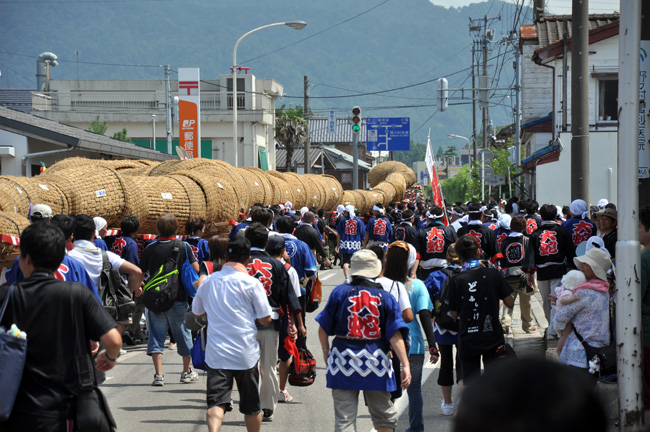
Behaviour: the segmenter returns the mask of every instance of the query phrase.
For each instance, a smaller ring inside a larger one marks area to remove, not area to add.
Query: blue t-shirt
[[[387,218],[382,217],[378,218],[373,217],[369,221],[367,225],[367,231],[369,234],[368,241],[376,241],[385,243],[389,243],[393,235],[392,227],[390,223]]]
[[[56,279],[71,282],[78,282],[86,286],[101,303],[97,288],[88,274],[84,266],[80,262],[69,256],[65,255],[58,269],[54,274]],[[8,283],[24,281],[24,276],[19,266],[19,258],[16,258],[13,263],[11,268],[6,272],[5,277]]]
[[[120,237],[116,237],[111,247],[110,251],[116,254],[122,258],[139,267],[140,256],[139,249],[137,242],[132,238],[128,236],[122,236]]]
[[[597,229],[593,223],[591,222],[589,218],[580,219],[580,218],[573,217],[563,222],[561,226],[567,229],[571,236],[574,245],[577,246],[581,243],[588,240],[591,237],[597,235]]]
[[[338,223],[336,229],[340,236],[339,252],[343,254],[353,254],[361,249],[361,244],[365,235],[365,226],[362,220],[358,217],[350,218],[342,217]]]
[[[416,315],[423,310],[433,310],[433,305],[429,295],[423,282],[418,279],[413,279],[409,292],[409,297],[414,315]],[[417,318],[407,324],[409,328],[410,344],[410,349],[409,354],[425,354],[425,345],[422,330],[418,322],[418,318]],[[427,325],[431,325],[430,321],[429,323],[421,323],[422,326]]]

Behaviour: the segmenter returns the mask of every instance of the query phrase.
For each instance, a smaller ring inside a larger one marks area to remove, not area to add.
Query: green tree
[[[437,160],[441,158],[444,157],[444,152],[442,146],[440,146],[437,151],[435,156]]]
[[[410,151],[393,151],[394,160],[402,162],[406,164],[407,166],[412,167],[414,162],[420,161],[424,161],[426,153],[426,145],[422,143],[416,143],[411,140],[410,145]]]
[[[445,157],[454,157],[458,156],[458,150],[456,146],[448,146],[444,154]]]
[[[107,129],[107,123],[106,121],[100,122],[100,119],[99,114],[94,121],[92,121],[88,130],[95,133],[102,135],[104,135]]]
[[[286,163],[285,167],[288,172],[293,171],[292,161],[294,150],[300,146],[307,138],[307,121],[300,117],[292,117],[284,111],[280,116],[276,118],[274,131],[276,140],[286,148]]]
[[[131,138],[127,136],[127,129],[123,127],[122,131],[121,131],[114,133],[113,138],[118,140],[128,142],[132,142]]]
[[[304,117],[304,110],[302,106],[298,105],[294,108],[286,108],[284,104],[276,109],[276,118],[283,117],[288,117],[292,119],[298,118],[303,119]]]

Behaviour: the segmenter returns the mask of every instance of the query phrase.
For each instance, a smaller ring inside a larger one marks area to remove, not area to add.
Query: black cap
[[[277,251],[285,248],[285,238],[280,235],[275,234],[273,235],[269,235],[268,242],[267,247],[266,245],[266,250],[271,251]]]

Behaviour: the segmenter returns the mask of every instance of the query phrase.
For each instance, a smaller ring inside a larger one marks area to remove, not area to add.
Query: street
[[[163,358],[163,369],[165,376],[165,387],[152,387],[153,369],[150,357],[146,355],[146,345],[140,345],[135,347],[124,347],[129,353],[122,355],[117,366],[107,373],[107,382],[100,387],[106,396],[120,431],[137,432],[168,430],[183,432],[206,430],[206,374],[200,371],[199,381],[191,384],[180,383],[181,359],[175,351],[167,349]],[[318,374],[314,384],[308,387],[293,387],[287,384],[287,389],[294,398],[292,403],[279,403],[272,422],[262,424],[266,432],[288,430],[333,431],[334,415],[330,391],[326,388],[325,369],[320,354],[315,316],[321,310],[333,288],[343,282],[342,270],[337,267],[319,273],[323,284],[323,303],[317,311],[308,315],[306,322],[309,336],[307,342],[308,347],[318,361]],[[441,393],[437,383],[437,365],[427,365],[423,373],[423,385],[425,424],[427,430],[445,432],[451,430],[452,418],[443,416],[440,410]],[[245,431],[243,416],[238,410],[238,394],[235,388],[233,392],[234,410],[226,414],[222,431]],[[367,409],[360,398],[357,426],[359,431],[372,431],[373,427]],[[400,415],[397,430],[405,430],[408,426],[408,398],[406,392],[397,402]]]

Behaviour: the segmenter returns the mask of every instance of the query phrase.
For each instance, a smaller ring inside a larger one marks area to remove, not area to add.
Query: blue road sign
[[[366,130],[367,134],[366,138],[368,151],[410,151],[410,118],[366,118]]]

